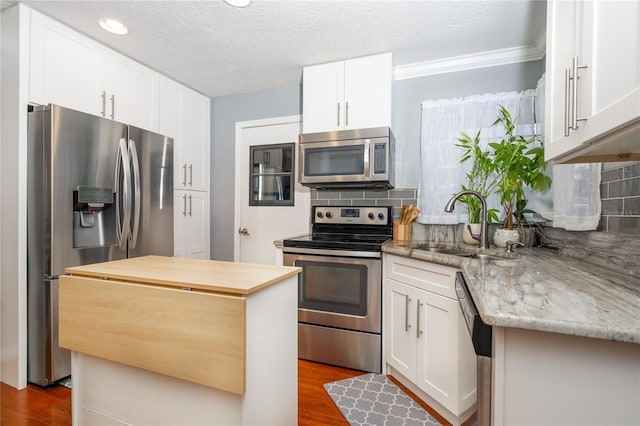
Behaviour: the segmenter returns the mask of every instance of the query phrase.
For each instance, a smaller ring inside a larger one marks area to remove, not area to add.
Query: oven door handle
[[[341,257],[373,258],[381,258],[381,252],[350,251],[348,250],[336,250],[320,249],[312,248],[290,247],[283,247],[283,254],[300,254],[321,255]]]

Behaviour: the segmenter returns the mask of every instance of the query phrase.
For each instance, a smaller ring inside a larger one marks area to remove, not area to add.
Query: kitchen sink
[[[517,255],[504,253],[504,256],[502,253],[498,254],[492,253],[491,254],[478,252],[478,249],[465,249],[453,247],[440,247],[427,244],[412,244],[411,248],[415,250],[421,250],[429,252],[449,255],[474,259],[493,260],[497,260],[510,259],[518,257]]]
[[[425,246],[417,246],[416,249],[423,250],[435,253],[439,253],[458,256],[468,256],[474,254],[458,249],[448,248],[444,248]]]
[[[515,256],[508,257],[506,256],[499,256],[487,254],[479,253],[474,253],[472,254],[468,254],[466,257],[477,259],[490,260],[501,260],[514,258]]]

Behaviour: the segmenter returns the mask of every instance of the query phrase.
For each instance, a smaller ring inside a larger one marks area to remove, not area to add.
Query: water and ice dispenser
[[[111,188],[104,188],[84,186],[79,186],[73,192],[73,248],[84,248],[106,246],[110,246],[115,244],[115,207],[113,207],[115,195]]]

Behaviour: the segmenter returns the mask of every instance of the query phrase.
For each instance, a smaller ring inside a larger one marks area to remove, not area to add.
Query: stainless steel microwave
[[[390,128],[386,127],[371,128],[303,134],[299,134],[299,182],[303,185],[314,188],[323,189],[338,188],[394,188],[394,174],[395,140]]]

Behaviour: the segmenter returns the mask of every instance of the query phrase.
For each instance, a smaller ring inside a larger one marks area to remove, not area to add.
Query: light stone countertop
[[[545,248],[516,249],[514,254],[505,253],[502,249],[484,250],[488,254],[508,256],[512,258],[476,259],[431,252],[416,247],[423,243],[441,247],[458,248],[471,252],[478,252],[471,247],[446,245],[418,241],[404,242],[388,241],[383,247],[383,252],[455,267],[461,270],[480,315],[484,322],[489,325],[542,331],[640,344],[640,280],[637,276],[629,275],[566,255],[562,251]]]

